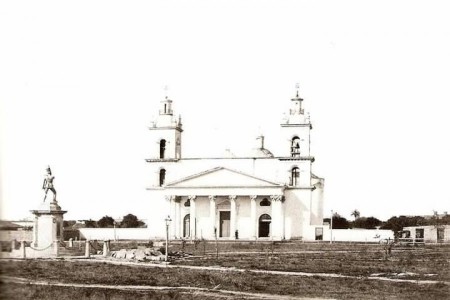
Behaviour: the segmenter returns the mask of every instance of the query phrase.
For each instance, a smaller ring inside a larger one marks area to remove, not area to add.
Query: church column
[[[282,204],[282,200],[283,196],[281,195],[272,195],[274,196],[270,196],[271,202],[272,211],[271,232],[271,236],[272,238],[277,240],[281,240],[283,236],[283,223]]]
[[[177,197],[175,200],[175,218],[176,222],[174,222],[175,232],[175,236],[176,238],[180,238],[181,237],[181,233],[180,228],[182,227],[181,212],[181,197]]]
[[[236,196],[229,196],[230,204],[230,239],[235,239],[236,223]]]
[[[210,205],[210,209],[211,233],[211,237],[214,238],[215,238],[216,230],[216,206],[215,202],[216,200],[216,196],[212,195],[210,197],[209,195]]]
[[[188,198],[190,202],[190,235],[191,239],[196,239],[196,211],[195,202],[196,196],[194,195],[190,195],[192,196],[188,196]]]
[[[176,230],[175,230],[177,219],[176,221],[175,210],[175,196],[171,195],[168,195],[167,197],[166,195],[166,199],[169,203],[169,210],[168,215],[172,220],[172,221],[169,227],[170,233],[169,233],[171,237],[175,237],[175,234]]]
[[[250,213],[251,227],[251,237],[256,239],[257,235],[256,213],[256,200],[257,196],[255,195],[251,195],[250,198],[251,209]]]

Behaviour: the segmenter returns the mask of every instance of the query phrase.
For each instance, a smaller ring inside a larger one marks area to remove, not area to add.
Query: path
[[[101,258],[103,259],[77,259],[77,261],[108,263],[118,265],[134,266],[155,268],[173,268],[199,270],[215,271],[228,272],[247,272],[272,275],[293,276],[314,277],[340,278],[363,279],[384,281],[404,283],[425,284],[443,284],[450,285],[450,282],[431,280],[422,280],[406,279],[390,278],[374,276],[364,277],[366,276],[356,276],[331,273],[315,273],[292,271],[279,271],[269,270],[247,269],[242,269],[231,267],[209,266],[176,265],[165,264],[143,263],[127,261],[120,261]]]
[[[140,285],[116,285],[94,284],[64,283],[58,282],[42,281],[16,277],[0,276],[1,280],[5,283],[12,283],[30,285],[40,285],[49,286],[70,287],[87,288],[100,289],[126,290],[141,291],[174,291],[187,292],[193,294],[199,294],[215,298],[220,297],[228,298],[232,299],[236,296],[244,297],[247,299],[265,299],[288,300],[327,300],[331,298],[310,298],[268,294],[260,293],[240,292],[236,291],[219,289],[219,286],[212,289],[195,287],[187,287],[189,286],[181,287],[160,286]]]

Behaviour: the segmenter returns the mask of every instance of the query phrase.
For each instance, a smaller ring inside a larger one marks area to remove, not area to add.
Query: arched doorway
[[[183,237],[189,237],[190,235],[190,214],[188,214],[184,217],[183,224]]]
[[[260,216],[259,221],[259,231],[258,237],[269,237],[270,233],[270,229],[271,219],[270,215],[266,214],[264,214]]]

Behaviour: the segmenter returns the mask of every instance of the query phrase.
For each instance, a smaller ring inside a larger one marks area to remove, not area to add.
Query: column
[[[88,240],[86,240],[85,245],[85,257],[89,258],[90,256],[90,241]]]
[[[230,239],[235,239],[236,223],[236,196],[229,196],[230,204]]]
[[[167,201],[169,202],[169,210],[168,215],[172,220],[172,221],[169,227],[169,233],[171,237],[175,237],[175,228],[174,224],[177,222],[175,218],[175,196],[171,195],[167,195],[169,196],[165,196]]]
[[[256,212],[256,200],[257,196],[255,195],[251,195],[250,198],[251,210],[250,214],[251,228],[251,237],[255,239],[256,239],[257,235],[257,231]]]
[[[179,238],[182,236],[180,228],[182,228],[181,211],[181,197],[177,197],[179,198],[175,200],[175,216],[176,222],[174,222],[175,231],[175,235],[178,239]]]
[[[38,216],[36,213],[35,217],[33,231],[33,245],[34,247],[38,247]]]
[[[192,196],[188,196],[188,198],[190,202],[190,235],[191,239],[195,239],[196,237],[196,213],[195,202],[196,196],[194,195],[190,195]]]
[[[282,206],[282,202],[283,196],[281,195],[272,195],[274,196],[270,196],[271,202],[272,213],[271,230],[271,236],[272,238],[277,240],[281,240],[283,236],[283,223]]]
[[[209,195],[210,205],[210,220],[211,234],[211,238],[215,238],[215,234],[217,234],[218,233],[216,227],[216,205],[215,200],[216,202],[216,196],[212,195],[210,197]]]

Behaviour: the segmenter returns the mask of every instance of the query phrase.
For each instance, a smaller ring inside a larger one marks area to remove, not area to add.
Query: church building
[[[305,240],[321,240],[323,233],[323,198],[324,180],[311,172],[314,159],[310,152],[310,132],[312,128],[309,116],[302,107],[303,99],[296,95],[291,101],[291,108],[280,124],[280,134],[276,137],[283,151],[274,154],[264,147],[264,136],[258,137],[259,145],[250,154],[240,157],[226,155],[222,157],[182,157],[182,135],[183,131],[181,119],[174,116],[172,107],[173,101],[166,97],[160,104],[159,116],[150,125],[150,139],[154,146],[147,161],[154,175],[152,181],[147,189],[151,192],[151,201],[166,201],[169,210],[161,213],[161,220],[168,215],[170,216],[170,239],[194,239],[253,240],[257,239],[266,240],[300,239]]]

